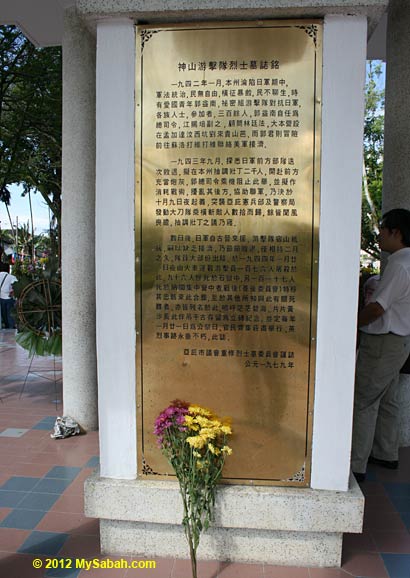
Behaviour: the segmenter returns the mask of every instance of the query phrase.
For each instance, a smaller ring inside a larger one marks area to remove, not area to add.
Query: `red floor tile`
[[[379,511],[376,509],[374,510],[365,511],[364,520],[364,524],[363,526],[365,530],[378,530],[401,531],[405,531],[406,528],[399,514],[395,511],[389,512],[383,511]]]
[[[1,466],[12,466],[15,464],[16,460],[16,455],[12,453],[8,453],[5,451],[0,447],[0,452],[2,457],[1,460]],[[26,456],[28,457],[28,452],[26,452]]]
[[[2,520],[11,512],[11,508],[1,507],[0,508],[0,521]]]
[[[366,496],[365,505],[366,512],[371,510],[375,510],[379,511],[383,510],[383,513],[388,512],[394,512],[395,510],[393,505],[389,497],[385,494],[371,494]]]
[[[69,454],[57,453],[43,452],[41,453],[33,454],[26,460],[30,463],[36,463],[45,464],[49,465],[49,470],[53,465],[69,466],[80,467],[83,465],[81,464],[82,456],[79,460],[78,456],[73,456]]]
[[[197,561],[197,574],[202,578],[215,578],[219,573],[221,569],[221,564],[217,561]],[[192,572],[191,561],[187,559],[177,559],[174,563],[171,575],[172,578],[192,578]],[[145,572],[147,577],[149,571],[153,571],[146,568]],[[135,576],[137,576],[137,570],[135,570]],[[132,572],[129,576],[133,576]]]
[[[84,496],[76,494],[74,495],[68,495],[67,496],[65,492],[55,503],[50,511],[63,512],[80,513],[84,513]]]
[[[23,530],[11,528],[0,528],[0,551],[11,552],[15,552],[22,544],[30,534],[30,530]]]
[[[97,558],[101,555],[100,548],[100,543],[99,536],[77,535],[71,535],[67,540],[59,554],[64,557],[91,558]]]
[[[405,554],[410,554],[410,534],[406,531],[401,532],[399,531],[373,531],[372,534],[373,538],[378,550],[384,553]],[[409,575],[410,577],[410,570]]]
[[[378,550],[373,538],[372,534],[369,530],[365,530],[362,534],[344,534],[343,539],[343,545],[344,551],[354,551],[373,552],[377,552]]]
[[[228,563],[222,563],[221,566],[219,576],[218,578],[263,578],[263,566],[259,564],[250,564]]]
[[[36,527],[36,531],[41,531],[63,533],[73,533],[89,520],[83,514],[77,513],[61,513],[53,511],[47,513]]]
[[[11,554],[8,556],[0,558],[0,576],[7,578],[41,578],[45,575],[44,564],[44,558],[40,556],[34,556],[22,554]],[[43,569],[38,569],[33,567],[33,559],[43,559]]]
[[[80,496],[84,494],[84,484],[86,479],[91,475],[88,471],[86,476],[83,476],[79,475],[70,485],[65,492],[66,497],[67,496],[72,496],[76,495]]]
[[[85,518],[85,521],[71,532],[74,534],[94,535],[99,536],[100,530],[99,523],[99,519],[89,518]]]
[[[369,553],[347,552],[343,558],[342,569],[354,576],[359,576],[362,578],[389,578],[389,577],[381,557],[378,553]]]
[[[309,568],[310,578],[351,578],[352,575],[341,569],[335,568]]]
[[[38,464],[21,462],[17,462],[11,466],[12,471],[12,475],[19,476],[38,477],[42,477],[51,469],[49,464]]]
[[[12,468],[1,468],[0,471],[0,486],[4,484],[13,474],[14,476]]]
[[[300,567],[288,566],[290,567],[282,566],[276,566],[264,565],[264,572],[263,574],[264,578],[309,578],[309,569],[305,567]]]

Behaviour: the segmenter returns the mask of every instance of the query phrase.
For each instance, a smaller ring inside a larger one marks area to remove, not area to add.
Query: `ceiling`
[[[0,24],[13,24],[18,26],[26,36],[37,46],[51,46],[62,44],[63,24],[63,17],[64,9],[69,6],[74,4],[76,0],[0,0]]]
[[[75,4],[75,0],[0,0],[1,5],[0,14],[0,24],[13,24],[18,26],[27,37],[37,46],[51,46],[62,44],[63,27],[63,15],[65,8]],[[377,27],[371,37],[368,43],[368,59],[385,59],[386,29],[387,18],[385,14],[381,19]]]

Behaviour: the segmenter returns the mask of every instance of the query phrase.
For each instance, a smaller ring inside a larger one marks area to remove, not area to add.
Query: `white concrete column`
[[[134,148],[135,30],[132,19],[111,19],[97,23],[97,95],[96,116],[97,120],[96,230],[97,334],[101,476],[131,479],[136,477],[136,381],[135,358],[135,312],[134,173],[135,169]]]
[[[410,84],[410,44],[409,40],[410,20],[410,3],[399,0],[390,0],[388,14],[386,53],[386,87],[385,120],[384,164],[383,183],[383,213],[393,208],[401,208],[410,209],[410,171],[408,166],[410,155],[410,108],[409,104]],[[400,430],[401,445],[406,446],[410,445],[410,375],[400,375],[401,393],[401,423]]]
[[[70,8],[65,14],[63,45],[63,117],[62,206],[62,269],[63,355],[64,373],[63,398],[64,414],[74,417],[85,430],[96,429],[98,424],[95,328],[95,265],[94,260],[95,238],[95,40],[77,17],[75,10]]]
[[[323,86],[321,184],[319,254],[319,279],[316,368],[311,485],[315,489],[347,490],[349,478],[353,403],[360,244],[363,126],[367,23],[365,17],[329,16],[325,18],[323,49]]]

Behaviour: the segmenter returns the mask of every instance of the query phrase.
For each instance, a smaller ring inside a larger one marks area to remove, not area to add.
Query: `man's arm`
[[[358,326],[361,327],[370,323],[376,320],[383,315],[385,311],[381,305],[377,302],[371,302],[364,307],[359,314],[358,319]]]

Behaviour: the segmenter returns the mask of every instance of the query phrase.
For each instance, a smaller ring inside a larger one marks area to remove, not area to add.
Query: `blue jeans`
[[[4,323],[6,329],[11,329],[15,327],[15,322],[12,313],[14,306],[14,299],[0,299],[1,315],[2,322]]]

